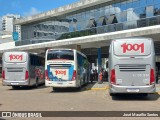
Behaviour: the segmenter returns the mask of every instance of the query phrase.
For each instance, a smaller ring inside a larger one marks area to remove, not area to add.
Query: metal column
[[[98,48],[98,82],[99,80],[99,75],[101,68],[102,64],[101,53],[101,48]]]

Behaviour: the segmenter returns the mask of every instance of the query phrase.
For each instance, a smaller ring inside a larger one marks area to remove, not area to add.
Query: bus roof
[[[134,40],[132,41],[139,40],[152,40],[152,38],[142,37],[131,37],[127,38],[124,38],[112,39],[112,41],[118,40],[119,41],[130,40],[130,41]]]
[[[81,52],[75,49],[62,48],[55,48],[51,49],[47,49],[47,51],[50,50],[74,50],[78,52],[78,53],[87,58],[87,56]]]
[[[41,57],[45,57],[44,56],[37,54],[32,53],[27,51],[6,51],[8,52],[4,52],[3,54],[8,53],[12,53],[17,52],[18,53],[19,52],[23,53],[30,54]]]

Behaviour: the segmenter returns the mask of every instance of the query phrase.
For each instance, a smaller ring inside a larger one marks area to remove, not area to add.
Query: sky
[[[1,22],[2,16],[9,14],[17,14],[22,16],[23,17],[34,15],[39,13],[54,9],[59,7],[62,6],[73,3],[78,1],[80,0],[0,0],[0,30],[2,30],[2,26]]]
[[[2,26],[1,22],[2,22],[1,20],[2,16],[9,14],[17,14],[22,16],[23,17],[34,15],[39,13],[54,9],[59,7],[62,6],[76,2],[81,1],[79,0],[0,0],[0,30],[2,29],[1,24]],[[133,11],[131,7],[130,13],[127,13],[127,19],[134,18],[129,15],[131,15],[138,19],[137,17],[139,17],[134,13],[133,15]],[[117,11],[121,12],[121,8],[117,7],[113,8],[110,12],[114,12],[111,14],[114,14],[115,13],[115,9],[116,8],[116,12]],[[117,19],[121,17],[117,16]]]
[[[42,12],[43,12],[54,9],[54,8],[58,8],[58,7],[73,3],[78,1],[80,0],[0,0],[0,17],[1,17],[7,14],[20,14],[22,16],[27,16],[35,14]]]

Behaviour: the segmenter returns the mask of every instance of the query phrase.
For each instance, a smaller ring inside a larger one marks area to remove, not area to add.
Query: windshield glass
[[[63,59],[70,60],[74,60],[74,55],[72,50],[50,50],[48,51],[47,60]]]

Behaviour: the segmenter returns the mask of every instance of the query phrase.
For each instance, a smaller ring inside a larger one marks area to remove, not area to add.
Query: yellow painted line
[[[103,88],[88,88],[85,90],[106,90],[110,87],[108,86],[107,86]]]
[[[160,91],[156,92],[154,92],[160,95]]]

